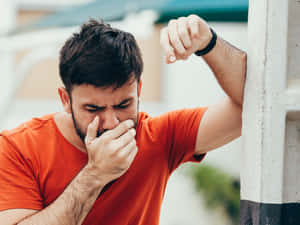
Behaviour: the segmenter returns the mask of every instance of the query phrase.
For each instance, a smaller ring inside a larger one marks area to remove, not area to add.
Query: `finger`
[[[125,133],[119,137],[120,138],[115,139],[113,144],[115,145],[117,149],[121,149],[128,145],[128,144],[134,140],[136,132],[134,128],[129,129],[126,133]]]
[[[126,157],[126,159],[137,146],[136,147],[136,142],[137,141],[133,140],[131,142],[127,144],[124,148],[120,149],[119,153],[118,151],[118,156],[124,158]]]
[[[177,27],[179,36],[186,50],[192,46],[192,43],[189,32],[189,27],[187,22],[187,18],[183,17],[182,17],[178,19],[178,25]]]
[[[199,29],[199,25],[198,18],[195,16],[192,16],[188,17],[188,24],[192,39],[193,38],[199,38],[199,34],[200,30]]]
[[[133,148],[133,151],[132,149],[127,158],[127,159],[129,163],[129,164],[133,164],[132,163],[138,151],[138,147],[134,147],[136,148]]]
[[[184,55],[186,51],[184,46],[179,36],[178,31],[178,26],[176,21],[171,20],[171,21],[168,26],[168,31],[169,39],[171,43],[171,45],[174,49],[179,55]]]
[[[122,122],[118,125],[118,126],[111,130],[107,131],[102,135],[110,140],[112,140],[118,138],[123,134],[128,131],[128,130],[134,126],[134,124],[133,120],[126,120]]]
[[[160,33],[160,41],[161,47],[162,47],[166,57],[165,60],[167,63],[171,63],[176,61],[175,53],[173,48],[171,47],[168,34],[167,32],[167,28],[163,28]]]
[[[88,125],[87,132],[85,139],[85,144],[88,145],[95,139],[97,135],[97,131],[99,126],[99,119],[97,115],[92,122]]]

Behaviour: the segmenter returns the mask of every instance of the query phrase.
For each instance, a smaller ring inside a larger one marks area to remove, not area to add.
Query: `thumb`
[[[176,61],[176,57],[173,51],[171,54],[166,55],[166,61],[169,65],[169,63],[174,63]]]
[[[97,134],[97,132],[99,124],[99,119],[97,115],[92,122],[88,125],[87,132],[85,139],[85,144],[87,145],[91,144],[92,141],[96,138]]]
[[[174,50],[171,46],[166,46],[164,47],[165,53],[165,62],[169,64],[172,63],[174,63],[176,60],[176,56]]]

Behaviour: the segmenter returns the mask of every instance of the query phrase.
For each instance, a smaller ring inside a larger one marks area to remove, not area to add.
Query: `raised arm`
[[[246,72],[246,53],[236,48],[217,35],[216,45],[206,54],[202,56],[213,72],[220,85],[228,96],[221,102],[215,105],[209,106],[201,121],[198,131],[195,153],[201,154],[221,146],[233,140],[241,135],[243,94]],[[182,17],[176,20],[171,20],[167,26],[161,32],[161,45],[165,53],[165,59],[166,63],[173,63],[179,60],[186,60],[198,50],[202,50],[208,46],[212,39],[213,35],[208,24],[202,19],[194,14],[187,17]]]

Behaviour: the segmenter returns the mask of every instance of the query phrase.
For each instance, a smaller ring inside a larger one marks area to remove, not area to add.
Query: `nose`
[[[102,114],[98,117],[101,118],[101,122],[100,125],[104,131],[107,130],[113,129],[114,128],[119,124],[119,120],[116,115],[116,113],[112,110],[107,110],[107,111],[100,113]]]

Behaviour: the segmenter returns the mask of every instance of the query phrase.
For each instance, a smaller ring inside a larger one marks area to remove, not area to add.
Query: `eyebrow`
[[[86,108],[87,107],[98,109],[104,109],[107,107],[105,106],[99,106],[92,104],[85,104],[82,106]],[[124,104],[129,102],[133,100],[133,98],[131,97],[126,99],[125,99],[120,102],[119,104],[113,105],[113,107],[117,107]]]

